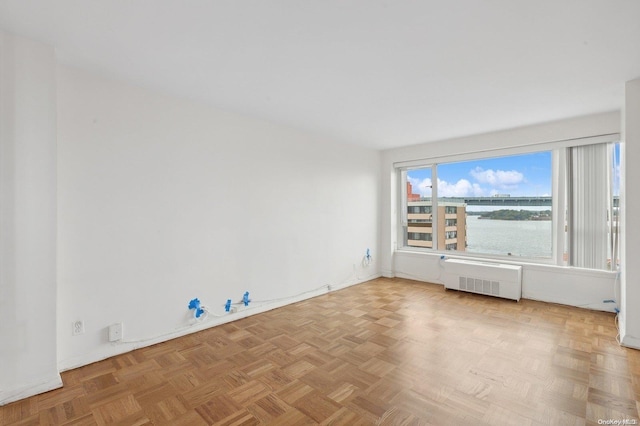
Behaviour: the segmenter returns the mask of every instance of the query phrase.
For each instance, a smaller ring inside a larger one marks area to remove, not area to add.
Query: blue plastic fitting
[[[193,298],[189,303],[188,307],[190,310],[193,309],[195,310],[194,315],[195,313],[195,318],[199,318],[205,311],[201,307],[201,306],[200,302],[198,298]]]
[[[231,299],[227,299],[227,301],[225,305],[225,310],[226,312],[230,312],[231,304]]]
[[[243,300],[244,306],[248,306],[250,301],[249,298],[249,293],[248,291],[244,293]]]
[[[189,302],[188,309],[196,309],[200,307],[200,302],[198,298],[194,298]]]

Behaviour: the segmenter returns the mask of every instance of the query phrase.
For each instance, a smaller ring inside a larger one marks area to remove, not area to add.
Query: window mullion
[[[437,198],[438,200],[438,183],[437,168],[437,164],[433,164],[431,168],[431,176],[432,190],[431,194],[432,216],[432,242],[434,250],[442,250],[442,248],[437,245],[439,240],[438,235],[439,212]]]
[[[553,165],[552,170],[553,177],[552,200],[552,205],[555,206],[552,210],[553,223],[555,224],[552,239],[557,244],[552,244],[555,264],[567,266],[568,262],[568,253],[570,245],[569,241],[570,235],[567,231],[570,227],[571,209],[571,205],[567,202],[569,195],[568,191],[569,189],[568,185],[570,173],[569,164],[569,153],[567,148],[561,148],[553,151],[552,158]]]
[[[408,215],[407,208],[408,204],[407,187],[407,169],[401,169],[400,172],[399,186],[400,202],[401,208],[399,214],[400,218],[399,223],[399,230],[398,234],[401,239],[397,244],[398,247],[403,247],[407,246],[408,242]]]

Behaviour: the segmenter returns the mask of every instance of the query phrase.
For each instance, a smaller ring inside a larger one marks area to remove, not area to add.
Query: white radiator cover
[[[493,262],[475,261],[460,259],[448,259],[444,261],[444,269],[443,280],[445,288],[481,294],[510,299],[518,301],[521,297],[522,289],[522,267],[518,265],[503,264]]]

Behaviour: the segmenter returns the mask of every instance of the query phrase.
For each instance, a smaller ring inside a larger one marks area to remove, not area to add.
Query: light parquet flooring
[[[169,424],[174,425],[253,425],[260,424],[405,425],[422,424],[449,425],[595,425],[604,419],[638,421],[640,390],[640,352],[620,347],[616,342],[616,328],[612,314],[526,300],[517,302],[446,290],[442,286],[399,279],[382,278],[308,300],[62,373],[63,388],[0,407],[1,425],[63,424],[84,425],[120,424],[125,425]]]

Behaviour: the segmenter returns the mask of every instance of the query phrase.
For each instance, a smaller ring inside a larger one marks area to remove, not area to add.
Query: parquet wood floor
[[[408,425],[419,424],[456,425],[565,425],[598,424],[609,419],[637,421],[640,396],[640,351],[622,348],[615,342],[616,330],[612,314],[526,300],[517,302],[446,290],[442,286],[399,279],[382,278],[174,340],[135,351],[63,373],[63,388],[0,407],[1,425],[61,424],[88,425],[118,424],[127,425],[169,424],[174,425],[253,425],[257,424]]]

